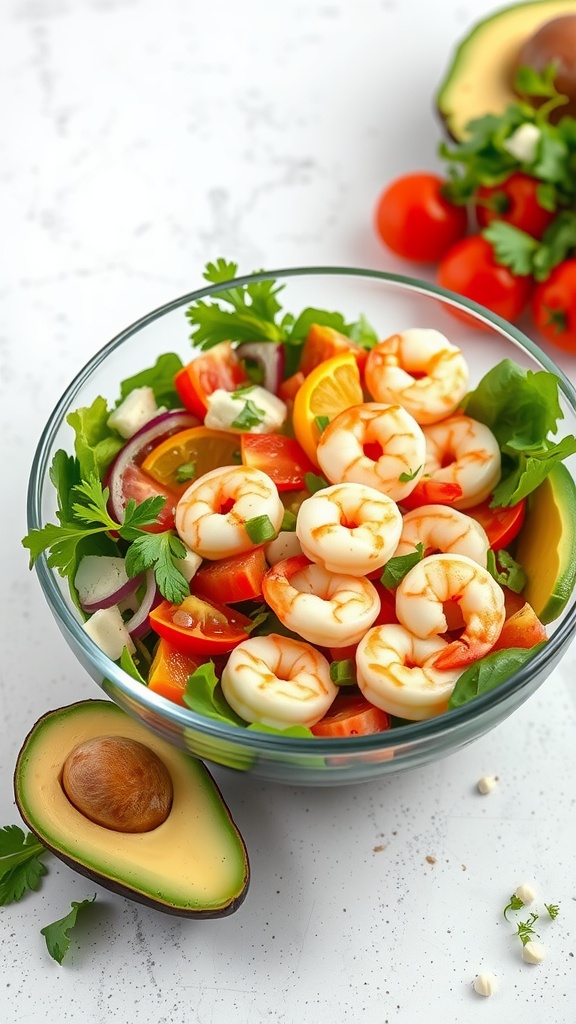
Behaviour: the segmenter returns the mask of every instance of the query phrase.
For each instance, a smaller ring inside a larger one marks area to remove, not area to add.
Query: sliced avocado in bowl
[[[14,781],[16,803],[26,825],[50,851],[75,870],[114,892],[169,914],[198,918],[226,916],[237,910],[245,897],[249,882],[249,863],[246,847],[215,782],[203,763],[151,733],[110,701],[86,700],[47,713],[36,723],[25,740],[17,760]]]
[[[519,537],[516,556],[527,575],[527,583],[523,595],[543,624],[551,623],[562,613],[576,584],[576,485],[565,464],[556,464],[547,477],[528,498],[528,512]]]
[[[438,90],[436,101],[438,111],[450,135],[458,142],[466,138],[466,127],[470,121],[488,114],[501,115],[508,105],[519,100],[513,88],[514,75],[523,45],[547,23],[555,19],[576,14],[576,0],[532,0],[502,9],[477,23],[457,47],[449,68]]]

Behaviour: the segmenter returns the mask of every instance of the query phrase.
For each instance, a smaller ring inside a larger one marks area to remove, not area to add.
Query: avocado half
[[[466,137],[466,126],[472,120],[487,114],[500,114],[518,98],[512,87],[513,70],[521,45],[545,23],[563,15],[576,14],[576,0],[534,0],[502,9],[477,24],[457,47],[448,71],[439,89],[436,100],[438,111],[450,135],[458,142]]]
[[[527,575],[527,584],[522,594],[545,625],[558,617],[564,609],[576,584],[576,485],[567,468],[561,463],[554,466],[551,472],[528,499],[528,513],[519,537],[516,556]]]
[[[242,903],[249,885],[249,863],[245,845],[215,782],[203,763],[149,732],[109,701],[87,700],[49,712],[36,723],[25,740],[17,760],[14,782],[16,803],[24,822],[43,844],[70,867],[116,893],[166,913],[195,918],[221,917],[233,913]],[[67,755],[80,743],[101,736],[125,737],[142,743],[158,756],[171,776],[173,793],[172,804],[166,820],[151,831],[132,833],[116,831],[91,821],[69,801],[60,782]]]

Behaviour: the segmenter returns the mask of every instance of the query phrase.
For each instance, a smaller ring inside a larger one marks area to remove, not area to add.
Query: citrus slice
[[[159,444],[150,452],[141,465],[141,469],[159,483],[169,487],[180,496],[187,489],[191,482],[212,469],[231,465],[240,464],[240,435],[201,426],[180,431]]]
[[[293,410],[293,427],[296,438],[312,462],[318,467],[316,451],[322,428],[322,418],[326,418],[328,422],[345,409],[363,403],[363,395],[357,361],[352,352],[346,352],[324,361],[311,371],[295,395]]]

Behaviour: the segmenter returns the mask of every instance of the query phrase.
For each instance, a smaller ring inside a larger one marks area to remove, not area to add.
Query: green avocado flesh
[[[528,581],[522,594],[544,624],[551,622],[560,615],[567,603],[576,583],[576,487],[570,473],[563,464],[557,464],[546,479],[530,496],[526,520],[519,537],[516,558],[525,570]]]
[[[88,700],[49,712],[35,724],[19,753],[15,773],[15,798],[23,820],[40,841],[72,868],[119,894],[171,914],[194,917],[218,917],[235,911],[246,894],[249,881],[249,866],[245,845],[213,779],[203,764],[140,726],[115,705],[106,701]],[[64,764],[69,753],[81,742],[100,736],[120,736],[139,741],[156,753],[172,777],[173,803],[165,821],[149,832],[127,833],[106,828],[91,821],[68,800],[61,783]]]
[[[534,0],[527,3],[517,4],[499,11],[478,23],[459,45],[437,95],[438,110],[451,136],[458,141],[466,137],[466,125],[472,120],[489,113],[501,114],[509,104],[519,100],[512,87],[515,63],[522,44],[549,20],[576,12],[575,0]]]

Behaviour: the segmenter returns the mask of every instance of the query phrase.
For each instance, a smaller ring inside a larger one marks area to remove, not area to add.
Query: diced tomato
[[[339,694],[335,699],[327,714],[316,724],[311,727],[312,734],[321,737],[339,737],[372,734],[388,730],[392,724],[388,713],[376,707],[360,695]]]
[[[285,403],[293,402],[296,394],[300,387],[304,382],[305,377],[301,371],[298,371],[291,376],[281,382],[278,389],[278,395]]]
[[[305,474],[315,472],[315,468],[301,447],[295,439],[278,434],[259,434],[243,433],[241,437],[241,455],[243,464],[252,468],[258,469],[266,473],[274,483],[279,491],[297,490],[305,488]]]
[[[515,647],[528,649],[547,639],[546,629],[529,603],[525,602],[521,608],[505,620],[502,630],[498,639],[491,650],[496,651]]]
[[[195,593],[204,598],[222,604],[232,604],[261,597],[262,593],[262,581],[268,567],[263,547],[258,547],[248,552],[216,561],[205,561],[194,577],[193,586]]]
[[[414,509],[426,504],[437,504],[452,505],[463,495],[460,485],[436,480],[430,477],[422,477],[410,494],[400,500],[402,507],[408,510]]]
[[[325,325],[313,324],[310,329],[303,346],[299,367],[300,370],[305,377],[317,366],[324,361],[349,351],[355,355],[361,375],[368,355],[366,350],[338,331]]]
[[[158,516],[158,523],[142,528],[148,532],[157,533],[174,528],[175,509],[179,496],[167,487],[163,486],[154,480],[134,463],[129,463],[122,474],[122,502],[124,507],[130,499],[134,499],[138,504],[148,498],[162,496],[166,498],[165,503]]]
[[[331,661],[351,660],[355,660],[358,644],[354,644],[339,648],[333,647],[329,648],[327,653]]]
[[[510,618],[515,613],[525,606],[525,598],[521,595],[502,585],[505,601],[506,618]]]
[[[484,529],[488,537],[492,549],[497,550],[507,547],[519,532],[524,521],[526,508],[526,499],[522,499],[514,506],[490,508],[491,497],[482,503],[465,510],[466,514],[475,519]]]
[[[232,650],[239,643],[248,638],[252,620],[231,608],[204,599],[191,594],[179,606],[164,601],[151,611],[149,616],[151,628],[163,638],[168,640],[184,654],[195,655],[212,655]]]
[[[148,689],[174,702],[184,706],[183,695],[185,691],[189,674],[193,674],[202,663],[202,656],[193,657],[184,653],[166,639],[160,639],[150,669],[148,679]]]
[[[203,420],[207,411],[207,397],[218,389],[233,391],[248,380],[243,366],[230,342],[221,342],[197,357],[178,372],[175,377],[175,387],[185,407]]]

